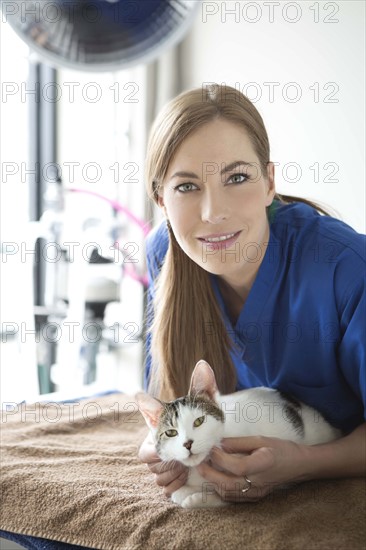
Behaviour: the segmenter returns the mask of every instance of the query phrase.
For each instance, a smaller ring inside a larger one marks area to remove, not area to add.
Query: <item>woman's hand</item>
[[[198,469],[202,476],[209,481],[224,500],[236,502],[245,501],[255,501],[264,497],[277,487],[308,480],[332,478],[361,477],[366,477],[366,423],[363,423],[348,435],[327,443],[315,445],[307,445],[299,444],[286,440],[260,436],[223,439],[222,449],[215,448],[211,454],[211,467],[207,464],[201,464]],[[244,475],[251,481],[250,489],[246,492],[241,491],[250,485],[246,482]]]
[[[214,448],[210,456],[211,467],[208,463],[198,465],[198,471],[207,481],[212,483],[214,488],[223,500],[234,502],[247,502],[259,500],[272,492],[275,487],[295,482],[306,480],[306,447],[290,441],[260,436],[254,437],[229,438],[222,441],[222,449]],[[250,489],[243,493],[242,490],[249,487],[244,475],[251,481]]]
[[[155,446],[150,433],[149,433],[142,444],[139,450],[138,457],[140,461],[146,463],[150,471],[155,474],[155,480],[158,486],[163,487],[163,491],[166,496],[170,496],[175,491],[184,485],[186,482],[188,474],[188,468],[179,463],[174,461],[168,462],[162,462],[156,451]]]

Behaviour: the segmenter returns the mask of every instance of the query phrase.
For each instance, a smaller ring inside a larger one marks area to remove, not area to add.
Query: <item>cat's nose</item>
[[[186,450],[190,450],[193,443],[193,440],[189,440],[187,441],[182,445],[186,448],[188,449]]]

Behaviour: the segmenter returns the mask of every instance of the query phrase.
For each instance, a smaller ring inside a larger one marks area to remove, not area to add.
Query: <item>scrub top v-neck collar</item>
[[[275,236],[273,231],[270,226],[270,235],[268,245],[264,256],[251,289],[243,306],[235,324],[232,323],[229,316],[221,293],[219,288],[218,275],[211,275],[211,279],[214,291],[225,319],[225,324],[229,329],[232,334],[233,330],[240,337],[241,332],[240,328],[249,323],[253,323],[257,322],[266,303],[273,284],[276,279],[276,275],[280,264],[280,259],[281,253],[279,240]]]

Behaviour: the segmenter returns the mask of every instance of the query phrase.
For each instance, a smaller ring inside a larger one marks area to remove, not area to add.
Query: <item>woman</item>
[[[145,381],[152,392],[166,400],[186,394],[192,369],[198,360],[204,358],[214,369],[220,392],[227,393],[247,387],[264,386],[277,388],[314,407],[331,423],[344,431],[344,437],[332,443],[310,447],[275,438],[247,437],[225,440],[222,449],[213,451],[210,464],[200,464],[200,474],[213,483],[224,500],[249,501],[264,497],[276,486],[309,479],[365,475],[365,438],[364,405],[366,398],[365,238],[340,221],[330,217],[320,208],[306,200],[279,196],[275,189],[274,165],[271,161],[268,138],[261,116],[248,99],[233,88],[216,85],[183,93],[165,107],[153,125],[148,146],[147,163],[148,193],[164,212],[166,220],[150,236],[147,243],[147,255],[150,278],[150,302],[155,304]],[[149,436],[140,449],[139,456],[156,476],[157,483],[169,495],[184,484],[187,472],[184,467],[161,464]],[[232,494],[239,481],[245,487],[250,479],[249,491]]]

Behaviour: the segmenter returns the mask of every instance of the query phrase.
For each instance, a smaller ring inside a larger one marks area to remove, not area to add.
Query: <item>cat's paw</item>
[[[208,494],[201,492],[196,492],[186,497],[180,505],[184,508],[190,509],[199,508],[204,508],[223,507],[228,505],[220,498],[218,494]]]
[[[172,493],[171,497],[171,501],[174,503],[182,506],[184,501],[192,494],[192,489],[190,489],[186,486],[184,486],[173,493]]]

